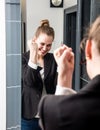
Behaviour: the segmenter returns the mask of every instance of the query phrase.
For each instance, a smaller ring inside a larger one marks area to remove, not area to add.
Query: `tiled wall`
[[[21,116],[21,17],[20,4],[20,0],[6,0],[5,3],[6,9],[5,7],[6,15],[6,129],[9,130],[20,130]]]

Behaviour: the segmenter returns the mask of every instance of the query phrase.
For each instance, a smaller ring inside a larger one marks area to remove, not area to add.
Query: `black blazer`
[[[40,122],[43,124],[41,125],[44,129],[45,130],[92,130],[90,129],[96,130],[100,130],[100,75],[98,75],[84,87],[81,91],[76,94],[73,94],[64,96],[56,96],[52,95],[44,96],[41,100],[39,106]]]
[[[38,108],[38,104],[41,98],[42,94],[43,86],[43,82],[40,75],[39,70],[40,69],[34,69],[29,66],[28,67],[29,55],[30,52],[29,51],[25,53],[22,56],[22,118],[29,119],[30,119],[34,118],[37,113]],[[44,57],[44,83],[47,94],[53,94],[55,93],[55,89],[57,81],[57,65],[55,61],[54,57],[52,53],[47,53]]]

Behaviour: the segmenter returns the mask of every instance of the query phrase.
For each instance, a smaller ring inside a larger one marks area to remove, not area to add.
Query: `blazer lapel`
[[[52,65],[52,59],[50,55],[48,53],[44,58],[44,78],[45,80],[47,76],[50,72],[50,68]]]

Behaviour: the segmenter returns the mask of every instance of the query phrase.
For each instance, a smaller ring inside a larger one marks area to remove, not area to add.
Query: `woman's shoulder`
[[[29,56],[30,51],[29,51],[22,53],[22,56],[28,58]]]
[[[28,51],[24,53],[22,53],[22,63],[24,64],[28,62],[29,60],[29,53],[31,52]]]

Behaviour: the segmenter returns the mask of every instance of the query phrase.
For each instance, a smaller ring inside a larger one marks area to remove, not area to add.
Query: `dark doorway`
[[[65,44],[73,49],[74,53],[76,53],[76,21],[77,11],[77,7],[75,6],[72,7],[64,10],[64,42]],[[75,73],[74,71],[73,80],[73,90],[75,86]]]

